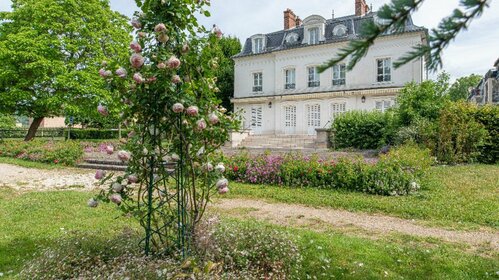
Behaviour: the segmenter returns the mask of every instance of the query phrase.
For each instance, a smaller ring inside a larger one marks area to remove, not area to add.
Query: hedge
[[[83,157],[83,150],[79,142],[75,141],[56,141],[36,139],[28,142],[17,140],[4,140],[0,141],[0,156],[5,157],[11,157],[30,161],[55,164],[61,164],[71,166],[78,162]]]

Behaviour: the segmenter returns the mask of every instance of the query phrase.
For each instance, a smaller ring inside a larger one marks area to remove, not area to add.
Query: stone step
[[[94,159],[85,159],[84,161],[87,163],[92,164],[109,165],[127,166],[127,164],[123,162],[116,160],[112,160]]]
[[[105,164],[101,164],[89,163],[85,162],[83,163],[77,164],[76,167],[86,169],[102,170],[115,171],[126,171],[127,167],[126,165],[117,165]]]

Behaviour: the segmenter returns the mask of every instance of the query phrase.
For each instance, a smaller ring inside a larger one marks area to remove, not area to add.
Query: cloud
[[[200,22],[207,27],[217,24],[226,35],[232,35],[238,37],[242,42],[253,34],[274,32],[283,29],[283,10],[290,8],[303,19],[311,14],[317,14],[327,18],[332,18],[333,9],[336,17],[344,16],[353,14],[355,0],[335,0],[331,1],[317,0],[289,0],[285,1],[279,0],[211,0],[212,5],[210,9],[212,16],[209,18],[199,17]],[[469,30],[459,35],[444,52],[444,69],[450,73],[455,78],[473,73],[484,74],[499,56],[497,49],[499,42],[499,27],[499,1],[489,1],[490,5],[481,18],[473,22]],[[412,16],[416,25],[424,26],[430,29],[436,27],[441,19],[451,14],[458,5],[460,0],[426,0],[420,9]],[[119,12],[131,17],[137,8],[134,0],[110,0],[111,7]],[[391,1],[387,0],[368,0],[376,11],[383,5]],[[11,1],[0,1],[0,10],[9,10]]]

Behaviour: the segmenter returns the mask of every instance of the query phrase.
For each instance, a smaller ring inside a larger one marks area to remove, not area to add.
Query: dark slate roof
[[[326,44],[353,40],[359,38],[359,33],[365,21],[373,21],[376,13],[372,12],[362,16],[357,16],[353,15],[326,20],[325,29],[325,42],[320,42],[320,44]],[[304,25],[292,29],[282,30],[271,33],[265,34],[266,40],[266,45],[263,52],[256,54],[252,54],[252,42],[251,38],[246,39],[242,52],[233,57],[242,57],[254,55],[259,55],[287,49],[306,47],[310,45],[301,43],[304,37]],[[415,25],[410,17],[405,26],[404,33],[422,31],[426,31],[426,28]],[[334,36],[333,31],[336,26],[341,24],[347,27],[347,32],[345,36]],[[286,36],[291,33],[297,33],[299,37],[297,43],[287,43],[285,40]]]

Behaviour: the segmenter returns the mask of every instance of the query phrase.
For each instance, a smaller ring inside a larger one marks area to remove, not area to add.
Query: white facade
[[[321,65],[335,56],[339,49],[347,45],[348,41],[318,44],[235,57],[235,90],[233,102],[236,111],[242,111],[244,129],[251,129],[253,134],[315,134],[315,128],[329,127],[334,116],[348,110],[383,110],[394,104],[397,93],[406,83],[413,81],[419,83],[426,77],[423,59],[418,59],[395,70],[391,64],[418,44],[422,44],[425,34],[422,30],[380,37],[370,49],[366,56],[360,60],[354,69],[345,73],[344,81],[336,81],[333,86],[333,78],[340,78],[339,71],[333,76],[333,67],[320,74],[317,80],[320,84],[308,82],[313,80],[313,70],[308,69]],[[384,65],[389,67],[388,75],[383,77],[389,81],[378,82],[378,60],[385,60]],[[306,25],[300,43],[309,41]],[[318,25],[320,32],[324,32],[325,27],[314,20],[313,25]],[[323,34],[319,39],[324,40]],[[255,37],[261,38],[262,34]]]

